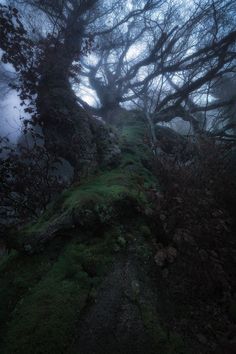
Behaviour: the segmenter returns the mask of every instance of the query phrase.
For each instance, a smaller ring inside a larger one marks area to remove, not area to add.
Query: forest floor
[[[192,211],[186,198],[187,211],[182,193],[174,196],[172,204],[163,197],[161,202],[153,198],[153,190],[159,199],[161,189],[150,167],[150,153],[143,141],[145,125],[134,116],[128,117],[121,128],[122,144],[122,160],[119,166],[111,170],[103,171],[64,192],[48,209],[37,222],[26,226],[13,240],[17,239],[17,251],[13,251],[0,261],[0,352],[6,354],[61,354],[68,353],[88,354],[151,353],[170,354],[236,354],[236,241],[230,222],[221,210],[209,199],[196,192]]]

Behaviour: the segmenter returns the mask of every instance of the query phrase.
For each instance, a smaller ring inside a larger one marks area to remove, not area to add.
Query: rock
[[[118,138],[116,134],[111,130],[111,128],[102,122],[98,121],[99,120],[94,119],[93,123],[94,127],[94,133],[96,142],[97,150],[97,160],[99,165],[112,167],[118,165],[120,161],[121,156],[121,152],[120,148],[118,144]]]
[[[163,267],[167,258],[167,255],[164,249],[160,250],[158,250],[154,258],[155,262],[158,266]]]
[[[177,256],[177,250],[173,247],[169,246],[171,247],[165,248],[159,248],[156,253],[154,258],[155,262],[158,266],[163,267],[166,262],[171,263],[173,263]]]

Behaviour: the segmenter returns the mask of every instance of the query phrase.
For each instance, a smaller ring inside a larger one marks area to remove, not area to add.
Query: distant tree
[[[227,73],[234,71],[235,65],[235,52],[236,34],[233,17],[236,1],[210,1],[209,0],[196,2],[189,7],[185,4],[169,2],[158,2],[156,11],[152,8],[152,13],[145,11],[124,26],[98,41],[97,56],[96,64],[83,62],[83,75],[88,78],[90,86],[95,90],[100,102],[100,106],[96,113],[106,116],[107,112],[125,103],[145,96],[150,89],[150,82],[154,87],[156,103],[152,110],[152,118],[154,123],[163,121],[168,122],[177,116],[190,122],[195,132],[200,133],[204,128],[204,118],[206,113],[229,104],[228,100],[219,102],[207,101],[211,94],[213,81],[222,77]],[[96,112],[85,103],[79,100],[83,106]],[[131,50],[134,56],[129,56]]]

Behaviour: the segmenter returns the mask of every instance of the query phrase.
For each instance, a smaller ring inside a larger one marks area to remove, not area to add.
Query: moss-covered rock
[[[54,238],[57,234],[73,229],[84,231],[89,229],[93,233],[99,232],[106,224],[113,223],[120,219],[136,215],[143,212],[148,209],[148,201],[146,197],[146,190],[157,183],[148,167],[147,161],[151,159],[151,154],[148,147],[145,143],[146,126],[142,116],[137,117],[135,112],[126,115],[121,121],[120,119],[117,130],[120,136],[120,146],[123,153],[121,161],[119,166],[110,170],[101,171],[64,192],[55,202],[50,205],[45,213],[35,222],[24,227],[14,239],[20,249],[24,249],[25,252],[32,253],[36,251],[40,251],[44,248],[44,244]]]

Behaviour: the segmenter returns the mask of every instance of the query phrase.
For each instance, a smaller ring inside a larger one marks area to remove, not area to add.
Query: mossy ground
[[[0,298],[0,352],[7,354],[53,354],[66,353],[71,344],[80,315],[94,299],[99,285],[106,275],[110,265],[126,247],[129,242],[142,236],[144,240],[150,239],[149,214],[151,206],[146,194],[147,189],[156,186],[157,182],[149,168],[151,155],[148,147],[145,143],[146,128],[144,120],[136,112],[124,114],[120,120],[117,128],[119,132],[122,152],[122,159],[119,167],[110,170],[100,171],[61,194],[59,198],[51,204],[37,222],[26,226],[17,236],[17,244],[31,244],[33,251],[30,256],[20,251],[12,251],[9,256],[2,260],[0,266],[0,279],[1,283]],[[144,324],[149,331],[158,330],[151,335],[157,336],[157,345],[161,353],[182,353],[178,340],[168,338],[159,325],[155,327],[156,320],[150,314],[150,310],[145,307],[143,311]],[[141,264],[150,261],[151,251],[147,240],[136,244],[136,252]],[[46,234],[54,222],[56,235],[41,248],[39,235]]]
[[[4,287],[5,292],[1,291],[0,295],[1,313],[1,323],[6,325],[1,327],[1,333],[4,337],[4,345],[1,352],[6,353],[64,353],[73,337],[75,325],[81,310],[89,303],[94,295],[94,290],[99,284],[111,260],[114,249],[114,242],[107,233],[102,240],[96,239],[89,243],[83,242],[79,239],[74,238],[69,243],[62,245],[59,254],[55,257],[52,250],[38,255],[24,256],[17,254],[11,257],[2,264],[1,281]]]

